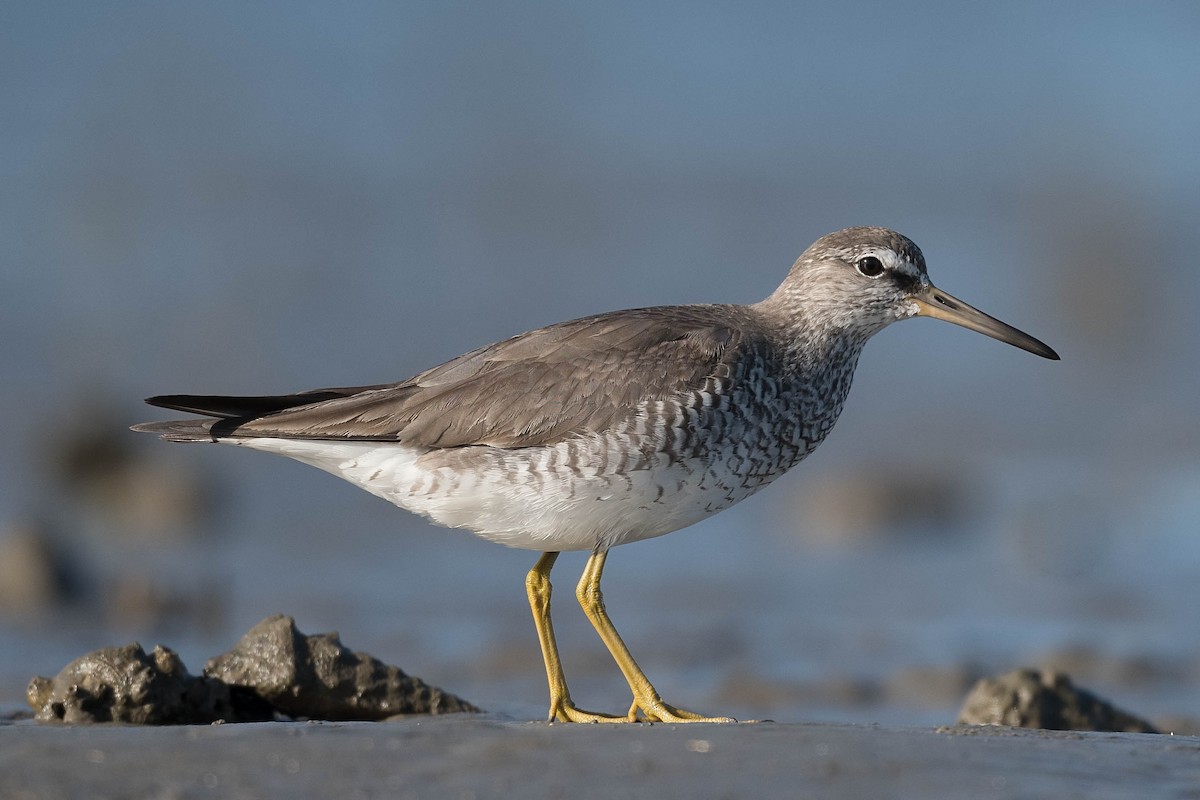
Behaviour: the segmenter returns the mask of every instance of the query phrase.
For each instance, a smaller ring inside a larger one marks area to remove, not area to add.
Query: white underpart
[[[352,442],[272,438],[221,439],[222,442],[280,454],[332,473],[396,505],[448,527],[469,529],[484,539],[514,547],[539,551],[597,550],[661,535],[686,527],[749,496],[770,481],[747,486],[719,460],[707,464],[671,461],[665,453],[654,453],[633,469],[618,471],[612,467],[625,463],[616,437],[579,437],[546,447],[512,450],[481,446],[431,451],[398,443],[367,441]],[[600,446],[609,449],[607,460],[596,457]]]
[[[773,481],[814,449],[833,426],[846,397],[857,356],[856,343],[847,340],[830,353],[835,368],[811,374],[768,374],[766,362],[747,359],[731,376],[710,380],[703,389],[668,400],[644,400],[629,417],[599,432],[579,433],[547,445],[508,449],[482,445],[431,449],[397,442],[317,440],[278,438],[232,438],[219,441],[280,454],[332,473],[396,505],[448,527],[465,528],[490,541],[536,551],[599,550],[670,533],[734,505]]]

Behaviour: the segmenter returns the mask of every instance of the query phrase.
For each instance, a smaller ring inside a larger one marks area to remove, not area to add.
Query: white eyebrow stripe
[[[919,266],[913,263],[903,256],[893,250],[886,248],[882,249],[872,248],[860,253],[859,259],[872,254],[880,259],[886,269],[918,280],[922,278],[922,272]]]
[[[842,249],[835,251],[837,257],[847,263],[854,264],[866,257],[873,256],[879,259],[884,266],[886,270],[922,282],[926,279],[921,265],[913,262],[899,252],[887,247],[876,247],[868,246]]]

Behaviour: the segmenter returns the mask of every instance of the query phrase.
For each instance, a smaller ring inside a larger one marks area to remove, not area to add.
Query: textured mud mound
[[[307,636],[297,630],[292,618],[276,614],[253,627],[232,650],[209,661],[202,676],[191,676],[175,652],[160,645],[148,655],[138,643],[93,651],[67,665],[55,678],[33,677],[26,696],[39,721],[71,723],[115,722],[154,725],[260,721],[273,719],[378,720],[398,715],[478,712],[476,707],[370,656],[347,649],[334,633]]]
[[[476,707],[372,657],[346,648],[334,632],[307,636],[298,631],[290,617],[275,615],[257,624],[228,652],[209,661],[204,670],[206,678],[218,680],[234,689],[251,692],[278,712],[293,718],[336,720],[377,720],[401,714],[435,714],[480,711]]]
[[[232,702],[230,688],[219,681],[190,675],[177,655],[160,644],[149,655],[137,643],[121,647],[105,648],[88,653],[67,665],[54,679],[34,677],[27,688],[27,700],[34,709],[38,720],[71,723],[116,722],[151,725],[205,723],[218,720],[241,721],[249,718],[247,709],[240,709]],[[265,707],[253,719],[270,719],[272,710]]]
[[[985,678],[978,681],[967,697],[958,717],[958,724],[991,725],[1044,729],[1142,733],[1158,733],[1156,729],[1147,722],[1117,708],[1087,691],[1076,687],[1065,673],[1053,671],[1017,670],[995,678]]]

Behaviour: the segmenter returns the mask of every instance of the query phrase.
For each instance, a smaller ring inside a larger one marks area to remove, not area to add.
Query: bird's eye
[[[884,271],[884,266],[878,257],[872,256],[866,256],[856,261],[856,268],[859,273],[867,277],[879,277]]]

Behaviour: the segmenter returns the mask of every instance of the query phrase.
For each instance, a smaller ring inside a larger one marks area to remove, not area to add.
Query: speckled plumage
[[[670,533],[729,507],[767,485],[813,451],[830,431],[842,410],[863,345],[890,322],[920,314],[955,322],[1049,358],[1058,358],[1049,347],[934,288],[927,278],[922,253],[908,238],[881,228],[851,228],[824,237],[805,250],[773,295],[754,305],[702,305],[648,308],[608,313],[542,328],[475,350],[400,383],[261,397],[162,396],[150,403],[216,418],[136,425],[174,441],[216,441],[279,453],[338,475],[373,493],[445,526],[466,528],[491,541],[544,552],[525,580],[550,686],[550,718],[568,721],[726,721],[666,705],[639,668],[605,613],[599,586],[607,552],[613,546]],[[571,702],[551,626],[549,573],[562,550],[591,550],[576,596],[629,683],[635,701],[623,717],[583,711]]]
[[[726,508],[759,490],[809,454],[825,438],[841,411],[862,345],[873,331],[798,306],[826,280],[819,267],[832,251],[851,259],[867,249],[897,253],[918,280],[925,268],[918,248],[900,235],[878,229],[871,238],[834,234],[815,258],[810,247],[772,298],[751,306],[715,305],[646,308],[607,313],[542,328],[473,351],[398,384],[340,389],[269,398],[161,398],[161,405],[223,415],[216,421],[187,421],[141,426],[177,441],[215,440],[280,453],[332,472],[396,504],[449,526],[466,528],[496,542],[538,550],[596,550],[668,533]]]

